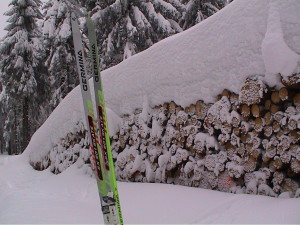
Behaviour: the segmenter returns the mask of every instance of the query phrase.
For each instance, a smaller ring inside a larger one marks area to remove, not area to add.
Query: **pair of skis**
[[[104,99],[100,71],[99,58],[95,31],[93,23],[87,12],[85,16],[88,29],[89,47],[89,51],[92,63],[94,93],[91,94],[88,80],[86,63],[81,35],[78,23],[77,18],[74,12],[71,12],[71,21],[73,38],[78,71],[79,75],[82,97],[84,108],[85,118],[90,138],[91,151],[93,160],[93,167],[97,181],[99,195],[105,224],[123,224],[118,192],[117,187],[114,169],[114,165],[110,146],[110,142]],[[93,106],[92,99],[92,95],[95,103],[95,107]]]

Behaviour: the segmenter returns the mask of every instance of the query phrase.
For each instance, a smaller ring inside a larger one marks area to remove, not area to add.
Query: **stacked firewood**
[[[118,180],[138,182],[159,182],[197,187],[235,193],[242,193],[266,195],[275,197],[281,195],[295,197],[300,197],[300,145],[300,91],[299,87],[300,76],[294,76],[281,82],[285,84],[280,88],[267,87],[261,80],[259,75],[247,78],[238,94],[225,89],[216,98],[215,103],[206,103],[200,100],[184,108],[172,101],[152,108],[146,105],[141,109],[137,109],[132,115],[123,115],[123,120],[118,133],[111,137],[111,143],[116,170]],[[84,167],[87,173],[92,175],[88,136],[82,121],[77,125],[75,130],[69,133],[55,145],[48,155],[38,162],[31,162],[32,166],[39,171],[49,168],[53,173],[58,174],[74,163],[79,167]]]
[[[49,153],[49,154],[42,158],[38,161],[30,161],[31,166],[35,169],[40,171],[49,168],[52,173],[57,174],[62,172],[75,163],[76,163],[78,167],[85,167],[87,173],[92,174],[90,162],[91,162],[90,157],[88,133],[87,132],[82,121],[80,121],[74,128],[72,132],[67,133],[65,137],[59,140]]]
[[[239,93],[235,93],[225,90],[217,97],[215,103],[206,103],[200,100],[187,107],[183,107],[173,102],[166,103],[153,108],[147,107],[137,110],[131,115],[124,115],[122,125],[119,132],[112,139],[113,156],[116,161],[116,170],[118,179],[126,181],[171,183],[237,193],[244,193],[277,196],[287,191],[290,196],[294,196],[300,184],[300,93],[299,89],[287,85],[280,88],[267,87],[261,80],[259,76],[253,76],[246,80]]]

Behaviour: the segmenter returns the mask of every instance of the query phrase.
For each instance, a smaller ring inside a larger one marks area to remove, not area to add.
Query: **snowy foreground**
[[[300,199],[279,199],[262,196],[242,195],[232,194],[194,188],[161,184],[122,183],[118,183],[125,224],[206,224],[210,223],[235,224],[253,223],[260,224],[272,223],[281,224],[300,224]],[[70,224],[96,224],[103,223],[95,180],[87,176],[82,170],[72,166],[60,175],[53,175],[48,170],[41,172],[33,170],[29,164],[27,156],[0,156],[0,224]]]

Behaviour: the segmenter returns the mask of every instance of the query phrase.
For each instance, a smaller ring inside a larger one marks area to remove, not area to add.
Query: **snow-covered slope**
[[[146,98],[151,106],[173,100],[178,104],[185,106],[200,99],[210,102],[225,88],[238,92],[246,77],[256,74],[266,74],[266,68],[273,68],[269,65],[279,60],[275,57],[269,60],[265,58],[271,55],[263,42],[268,43],[273,42],[267,35],[274,33],[283,38],[275,39],[275,44],[279,42],[287,52],[293,51],[293,60],[299,56],[300,50],[300,0],[275,0],[270,3],[268,0],[235,0],[234,2],[203,22],[186,31],[166,39],[156,44],[149,49],[126,60],[120,64],[103,72],[103,81],[105,92],[106,106],[111,109],[109,114],[110,124],[110,133],[114,132],[118,126],[116,114],[130,113],[137,108],[141,108]],[[72,130],[82,117],[82,107],[80,90],[78,86],[61,103],[46,122],[34,135],[27,149],[27,153],[32,152],[31,157],[33,161],[48,154],[54,144]],[[276,83],[276,77],[268,73],[270,79],[268,80]],[[282,69],[288,69],[277,66],[273,72],[278,72]],[[280,16],[280,20],[273,18],[274,14]],[[262,52],[262,45],[265,53],[264,58]],[[279,46],[278,51],[282,50]]]
[[[120,199],[125,224],[253,224],[300,224],[300,203],[299,199],[277,199],[263,196],[237,195],[202,189],[162,184],[150,184],[124,183],[118,182]],[[26,156],[14,156],[6,157],[0,156],[0,224],[103,224],[99,199],[95,179],[87,176],[74,165],[60,175],[54,175],[47,170],[41,172],[35,171],[28,165]]]

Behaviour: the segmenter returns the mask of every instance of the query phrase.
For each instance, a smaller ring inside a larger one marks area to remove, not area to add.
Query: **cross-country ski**
[[[99,64],[99,60],[95,33],[91,18],[87,15],[86,17],[89,35],[90,49],[90,55],[92,60],[93,70],[94,94],[96,113],[94,112],[90,90],[87,76],[86,63],[84,55],[83,45],[78,23],[75,15],[72,11],[71,16],[73,37],[77,62],[78,72],[79,76],[83,102],[86,121],[88,128],[91,144],[91,150],[92,160],[99,191],[102,212],[105,224],[123,224],[118,194],[114,172],[114,167],[111,154],[110,141],[107,129],[106,115],[102,90]]]

